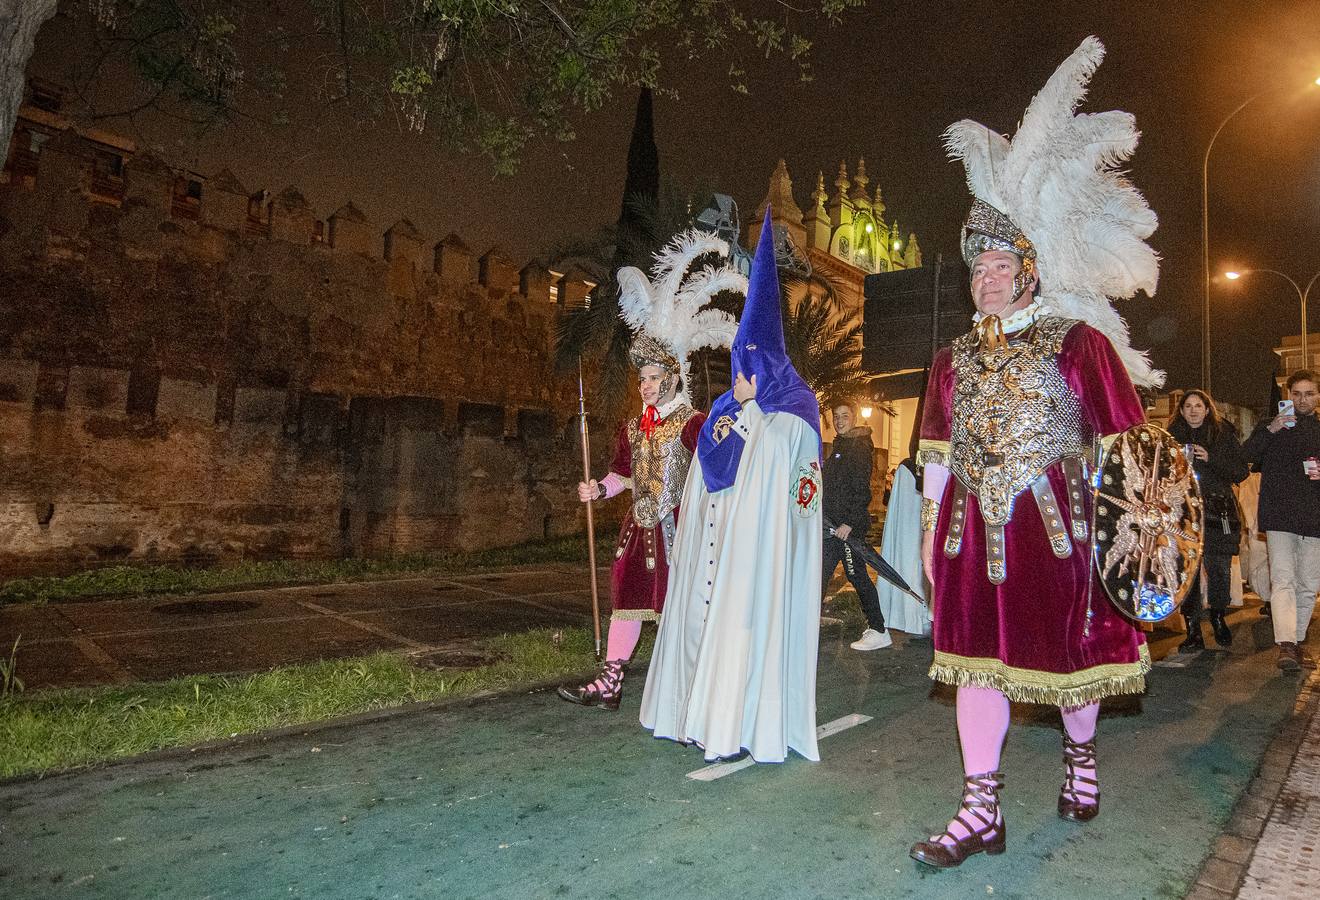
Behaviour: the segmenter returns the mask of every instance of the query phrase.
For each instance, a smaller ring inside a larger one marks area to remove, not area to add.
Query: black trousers
[[[858,594],[862,610],[870,627],[878,631],[884,631],[885,627],[884,617],[879,604],[877,590],[864,562],[855,558],[851,550],[845,542],[831,535],[825,535],[822,558],[823,565],[822,580],[822,597],[826,592],[839,562],[843,563],[846,576]]]
[[[1216,613],[1223,613],[1228,609],[1231,600],[1230,589],[1232,555],[1207,553],[1203,558],[1203,571],[1206,579],[1209,610]],[[1199,621],[1202,610],[1201,589],[1201,573],[1198,572],[1186,597],[1181,606],[1181,612],[1190,623]]]

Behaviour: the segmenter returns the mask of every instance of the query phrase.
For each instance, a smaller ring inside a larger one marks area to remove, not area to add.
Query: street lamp
[[[1302,359],[1301,368],[1306,369],[1309,362],[1308,341],[1307,304],[1310,289],[1320,278],[1320,272],[1317,272],[1303,288],[1292,278],[1284,273],[1276,270],[1265,268],[1253,268],[1240,271],[1231,271],[1225,272],[1225,277],[1230,280],[1237,280],[1244,275],[1255,273],[1269,273],[1285,279],[1297,292],[1300,304],[1301,326],[1301,353]]]
[[[1209,259],[1208,214],[1208,165],[1211,151],[1217,138],[1227,124],[1248,105],[1271,89],[1255,93],[1246,99],[1224,118],[1215,130],[1206,148],[1203,161],[1202,208],[1202,232],[1204,284],[1202,318],[1201,388],[1210,393],[1211,387],[1210,358],[1210,291],[1211,281]],[[1316,77],[1314,84],[1320,87],[1320,77]],[[1303,342],[1305,345],[1305,328],[1303,328]]]
[[[1207,145],[1203,159],[1202,212],[1202,230],[1204,285],[1202,317],[1201,378],[1201,388],[1209,393],[1211,389],[1210,360],[1210,278],[1208,224],[1208,165],[1211,151],[1217,138],[1224,128],[1239,112],[1265,92],[1255,93],[1240,104],[1220,122]]]

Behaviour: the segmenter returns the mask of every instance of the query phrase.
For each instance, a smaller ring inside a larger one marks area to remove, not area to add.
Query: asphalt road
[[[1084,827],[1058,820],[1053,809],[1062,771],[1057,712],[1026,707],[1016,712],[1004,759],[1009,852],[1001,857],[976,857],[957,871],[933,872],[907,859],[909,844],[942,826],[956,805],[960,781],[952,704],[924,677],[931,644],[917,641],[865,655],[846,648],[852,634],[826,633],[820,659],[819,722],[859,713],[874,718],[822,740],[822,761],[750,766],[710,782],[686,777],[703,766],[699,751],[652,738],[636,723],[642,675],[631,674],[620,713],[575,708],[542,691],[401,714],[383,720],[0,786],[0,897],[26,897],[616,898],[1009,897],[1182,897],[1296,695],[1297,678],[1277,676],[1263,622],[1240,625],[1233,652],[1205,653],[1186,668],[1155,668],[1146,697],[1107,705],[1100,727],[1102,816]]]

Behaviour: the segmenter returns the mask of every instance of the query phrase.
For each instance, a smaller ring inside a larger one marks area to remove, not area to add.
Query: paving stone
[[[49,606],[12,605],[14,606],[0,606],[0,653],[6,656],[16,640],[29,645],[45,640],[66,638],[70,636],[70,629],[66,621]]]
[[[1248,790],[1250,796],[1265,798],[1272,801],[1278,794],[1283,784],[1283,778],[1256,778]]]
[[[1211,858],[1204,865],[1198,882],[1229,894],[1236,890],[1244,872],[1244,865],[1219,858]]]
[[[1233,863],[1244,864],[1248,861],[1255,848],[1255,842],[1232,835],[1223,835],[1216,841],[1213,852],[1214,857]]]
[[[101,636],[96,642],[138,678],[155,681],[201,672],[227,673],[265,670],[277,665],[372,652],[379,649],[398,649],[400,644],[324,616],[309,618],[279,622],[244,623],[224,630],[223,634],[208,634],[208,641],[173,641],[158,633]]]
[[[1290,770],[1261,834],[1239,897],[1249,900],[1309,900],[1320,893],[1320,822],[1320,716],[1312,714],[1309,720],[1305,736],[1297,748]]]
[[[105,683],[109,680],[106,670],[84,651],[75,640],[50,640],[40,643],[20,643],[15,657],[17,674],[22,680],[26,690],[55,687],[85,686]],[[5,647],[4,658],[8,658],[9,649]]]
[[[508,599],[494,598],[485,602],[453,607],[367,611],[353,613],[354,618],[422,643],[474,640],[533,628],[582,625],[584,620],[578,612],[549,610]]]
[[[310,615],[287,594],[271,591],[164,598],[132,601],[106,601],[98,603],[60,604],[59,611],[79,631],[90,636],[185,629],[192,627],[223,626],[233,622],[305,617]]]
[[[1225,833],[1247,838],[1254,839],[1259,836],[1264,826],[1265,820],[1260,817],[1234,814],[1225,829]]]
[[[1256,817],[1264,818],[1268,816],[1273,805],[1274,798],[1253,797],[1248,795],[1242,798],[1238,805],[1237,810],[1240,814]]]

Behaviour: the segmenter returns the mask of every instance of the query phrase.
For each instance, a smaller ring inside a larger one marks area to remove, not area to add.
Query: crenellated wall
[[[519,270],[498,247],[478,256],[455,234],[431,241],[404,217],[374,218],[350,201],[322,220],[297,188],[252,192],[227,170],[205,180],[26,107],[0,190],[0,574],[67,570],[121,559],[210,561],[248,556],[333,556],[503,545],[577,529],[576,386],[555,380],[551,368],[556,302],[586,292],[534,262]],[[29,152],[32,133],[44,134],[37,154]]]

